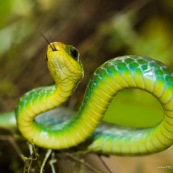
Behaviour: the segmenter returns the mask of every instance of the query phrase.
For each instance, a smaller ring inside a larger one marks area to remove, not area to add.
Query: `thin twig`
[[[20,157],[21,159],[22,152],[18,146],[16,142],[13,137],[9,137],[7,138],[9,142],[12,146],[16,152]]]
[[[43,173],[46,162],[47,161],[49,157],[52,152],[52,149],[48,149],[46,153],[45,157],[43,161],[40,169],[40,173]]]
[[[101,173],[101,172],[93,167],[89,164],[83,161],[82,161],[76,157],[68,153],[65,153],[66,156],[75,161],[80,163],[81,164],[85,165],[86,167],[90,169],[96,173]]]
[[[51,166],[52,173],[56,173],[54,165],[54,163],[58,162],[57,161],[54,157],[54,153],[52,153],[52,157],[53,156],[49,162],[50,168]]]
[[[26,173],[30,173],[32,166],[33,160],[37,160],[39,156],[37,152],[36,153],[36,149],[35,146],[31,143],[28,142],[27,145],[28,143],[29,153],[30,151],[30,156],[29,157],[25,157],[23,154],[22,157],[25,162],[24,169],[23,173],[28,172]]]
[[[109,173],[113,173],[111,170],[102,158],[101,155],[98,155],[99,158],[102,163]]]

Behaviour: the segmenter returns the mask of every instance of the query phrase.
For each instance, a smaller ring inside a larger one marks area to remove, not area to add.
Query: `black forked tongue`
[[[41,35],[48,44],[48,46],[49,44],[52,50],[53,51],[57,51],[57,50],[54,44],[53,45],[53,41],[52,43],[41,33],[40,32]]]

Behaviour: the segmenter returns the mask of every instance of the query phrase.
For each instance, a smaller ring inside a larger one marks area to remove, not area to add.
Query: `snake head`
[[[51,75],[55,81],[56,83],[60,83],[64,81],[71,81],[75,84],[79,82],[82,79],[83,75],[83,68],[81,63],[79,59],[79,53],[77,49],[70,45],[68,45],[58,42],[53,42],[48,45],[46,56],[46,57],[48,65],[48,69],[49,69]]]

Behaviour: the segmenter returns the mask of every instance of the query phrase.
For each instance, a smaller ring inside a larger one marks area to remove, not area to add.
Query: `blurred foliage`
[[[163,116],[163,110],[159,102],[150,94],[140,90],[132,89],[127,89],[117,94],[116,98],[114,99],[113,100],[106,114],[108,116],[106,120],[109,122],[113,122],[117,124],[128,126],[143,128],[144,127],[151,127],[157,124],[162,120]]]
[[[167,64],[171,68],[173,67],[172,58],[173,53],[172,44],[173,40],[172,36],[173,26],[172,20],[173,16],[173,0],[138,0],[134,1],[126,0],[122,1],[118,0],[116,1],[112,0],[108,1],[94,0],[92,2],[87,0],[27,0],[8,0],[0,2],[0,15],[1,19],[0,26],[0,78],[1,82],[0,89],[0,112],[14,109],[19,98],[27,91],[39,86],[53,84],[53,82],[48,72],[44,58],[47,44],[41,36],[40,32],[44,34],[49,40],[60,41],[76,46],[80,51],[82,63],[84,64],[85,73],[85,77],[74,94],[65,105],[77,110],[83,97],[85,87],[88,82],[91,75],[98,66],[107,60],[115,57],[127,54],[135,54],[148,56],[159,60]],[[162,118],[162,109],[159,103],[152,96],[138,90],[127,90],[117,95],[113,101],[104,120],[121,124],[138,127],[147,127],[158,123]],[[11,161],[12,167],[18,167],[17,163]],[[164,172],[168,170],[155,169],[155,172]],[[1,151],[0,156],[5,157],[4,163],[7,159]],[[6,147],[6,143],[1,145]],[[12,154],[11,149],[8,154]],[[0,165],[3,166],[3,161]]]

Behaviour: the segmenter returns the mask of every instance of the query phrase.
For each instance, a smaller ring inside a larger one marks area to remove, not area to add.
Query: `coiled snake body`
[[[85,96],[81,106],[77,114],[73,119],[66,122],[60,123],[53,129],[42,125],[34,119],[39,114],[54,108],[63,103],[72,93],[76,86],[83,76],[83,69],[79,57],[78,51],[72,46],[57,42],[49,43],[46,57],[49,70],[51,75],[55,81],[55,85],[47,87],[37,88],[25,94],[19,101],[16,111],[16,117],[18,128],[24,137],[31,142],[41,147],[56,149],[63,149],[75,146],[83,142],[90,136],[91,140],[86,149],[91,152],[95,152],[109,154],[133,154],[144,154],[157,152],[165,149],[172,145],[173,141],[173,74],[165,65],[157,61],[147,57],[135,56],[123,56],[112,59],[106,62],[98,68],[92,76],[86,90]],[[106,124],[97,128],[107,109],[111,101],[116,94],[126,88],[138,88],[147,91],[156,97],[162,105],[164,112],[164,120],[154,127],[143,129],[130,129]]]

